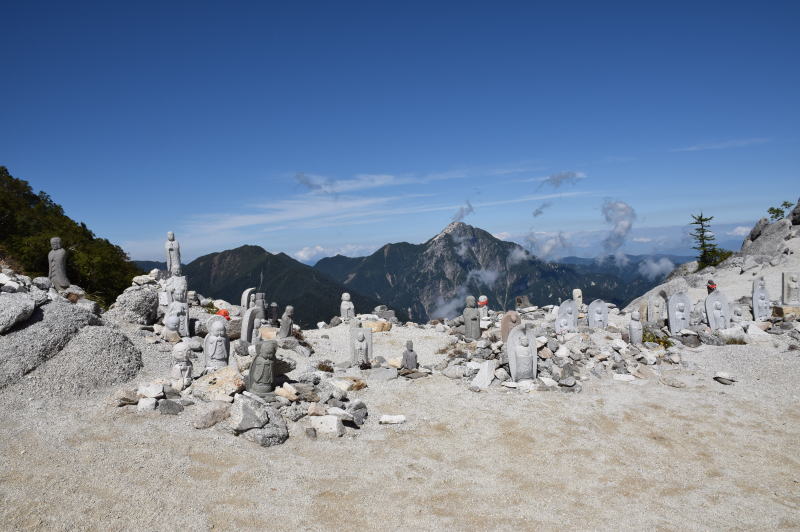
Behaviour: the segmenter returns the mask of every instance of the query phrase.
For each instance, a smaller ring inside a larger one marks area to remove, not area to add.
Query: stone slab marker
[[[516,311],[507,311],[504,315],[501,321],[501,340],[506,344],[509,334],[513,328],[520,324],[520,320],[519,315]]]
[[[252,287],[244,290],[241,297],[241,301],[240,305],[243,312],[250,308],[250,295],[255,292],[256,288]]]
[[[668,303],[668,322],[670,333],[675,336],[682,330],[688,328],[690,322],[690,318],[692,307],[688,294],[685,292],[678,292],[669,297]]]
[[[577,330],[577,313],[578,313],[575,302],[572,300],[566,300],[559,305],[555,326],[556,331],[559,335],[568,332],[573,332]]]
[[[705,298],[705,308],[709,327],[714,330],[726,329],[730,327],[731,321],[731,307],[727,298],[720,290],[715,290]]]
[[[800,275],[796,272],[784,272],[782,276],[782,300],[784,306],[800,306]]]
[[[497,367],[497,360],[488,360],[481,363],[481,366],[477,374],[471,382],[471,386],[474,386],[482,390],[488,389],[494,378],[494,373]]]
[[[766,321],[771,315],[771,302],[766,287],[766,283],[763,277],[761,277],[753,282],[752,296],[752,306],[754,321]]]
[[[606,329],[608,322],[608,308],[606,304],[603,300],[597,299],[590,304],[588,308],[588,317],[589,327]]]
[[[664,319],[665,319],[666,300],[659,294],[653,294],[648,297],[647,304],[647,323],[655,323]]]

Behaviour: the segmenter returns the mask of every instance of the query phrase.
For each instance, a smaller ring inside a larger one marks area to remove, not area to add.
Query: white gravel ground
[[[0,392],[0,529],[38,529],[167,530],[254,529],[355,530],[528,529],[687,530],[800,528],[800,363],[799,352],[770,344],[697,349],[684,357],[697,368],[668,370],[687,387],[673,388],[655,381],[587,381],[583,393],[538,392],[522,394],[495,387],[484,393],[470,393],[464,384],[436,375],[415,381],[398,380],[375,384],[350,395],[366,400],[371,418],[360,431],[350,430],[344,438],[308,440],[297,425],[285,445],[266,449],[217,431],[191,428],[192,407],[177,418],[104,407],[110,388],[87,398],[61,402],[35,396],[24,383]],[[422,365],[441,360],[435,351],[448,343],[448,337],[430,330],[399,328],[375,335],[376,356],[399,357],[408,338],[413,339]],[[305,332],[317,351],[315,358],[347,359],[345,326],[329,330]],[[170,355],[140,338],[135,341],[145,352],[141,381],[166,375]],[[401,426],[379,426],[380,414],[404,414],[409,420]],[[727,371],[739,380],[730,387],[711,380],[716,371]]]

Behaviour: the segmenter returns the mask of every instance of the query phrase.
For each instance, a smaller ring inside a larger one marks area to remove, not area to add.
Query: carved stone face
[[[365,340],[365,336],[363,332],[359,332],[357,336],[357,340],[358,342],[362,342]]]
[[[409,340],[406,343],[406,348],[408,351],[412,351],[413,349],[413,341]]]
[[[525,336],[521,336],[519,340],[520,345],[524,347],[527,347],[529,344],[528,338]]]
[[[293,310],[294,312],[293,306],[287,306],[285,310],[285,314],[290,317],[293,316]]]
[[[573,314],[573,310],[572,307],[568,307],[566,310],[566,312],[568,315],[572,315]]]
[[[172,357],[175,362],[185,362],[189,360],[190,352],[189,345],[183,342],[179,342],[179,343],[175,345],[172,351]]]
[[[57,250],[61,248],[62,247],[61,240],[59,237],[52,237],[50,241],[52,251],[53,250]]]
[[[683,303],[679,303],[677,306],[677,310],[680,312],[684,312],[685,308],[685,306]]]
[[[174,241],[175,239],[174,233],[170,231],[170,232],[167,233],[167,239],[170,241]]]
[[[479,301],[482,303],[488,302],[488,297],[484,295],[482,295],[479,297]]]
[[[792,275],[790,278],[791,282],[796,283],[797,283],[798,277],[797,279],[797,275]]]
[[[258,344],[257,351],[257,356],[266,359],[270,360],[274,360],[277,348],[277,344],[274,340],[271,340]]]
[[[181,302],[184,302],[186,299],[186,290],[182,289],[183,288],[178,288],[173,291],[173,296],[174,300]]]
[[[465,302],[467,307],[469,308],[473,308],[476,306],[476,302],[475,297],[470,295],[466,297]]]
[[[639,311],[634,311],[631,316],[631,319],[634,321],[640,321],[640,315]]]
[[[566,319],[562,319],[560,322],[560,324],[562,328],[566,328],[568,323]]]
[[[721,310],[722,308],[721,302],[717,302],[714,304],[714,308],[717,310]]]
[[[344,301],[350,301],[351,299],[351,297],[349,293],[343,293],[341,297],[341,300]]]
[[[215,318],[210,325],[209,332],[212,335],[222,337],[225,333],[225,328],[221,321]]]

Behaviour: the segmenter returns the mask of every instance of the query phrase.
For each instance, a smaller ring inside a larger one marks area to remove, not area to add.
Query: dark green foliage
[[[770,216],[770,220],[774,222],[783,218],[786,216],[786,210],[792,208],[794,204],[788,201],[783,201],[779,207],[771,207],[766,210]]]
[[[696,244],[693,248],[699,252],[698,257],[698,271],[710,266],[716,266],[732,255],[731,251],[718,248],[715,242],[715,237],[713,233],[710,229],[710,223],[714,216],[705,217],[702,212],[698,215],[691,215],[693,220],[690,224],[696,226],[691,235]]]
[[[642,341],[655,343],[661,346],[666,349],[672,346],[673,342],[669,338],[665,336],[660,337],[649,330],[643,331]]]
[[[64,214],[63,208],[57,204],[44,192],[34,193],[27,182],[11,176],[6,167],[0,165],[0,253],[19,265],[29,276],[48,276],[48,254],[50,250],[50,237],[61,236],[63,247],[68,250],[67,273],[70,281],[86,290],[88,296],[106,307],[115,301],[117,295],[130,285],[131,277],[142,273],[128,258],[123,250],[105,239],[98,238],[82,223],[77,223]]]

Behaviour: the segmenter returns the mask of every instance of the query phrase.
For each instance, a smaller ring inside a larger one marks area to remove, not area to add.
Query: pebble
[[[385,414],[380,417],[379,424],[400,424],[405,423],[406,419],[405,415],[387,415]]]

